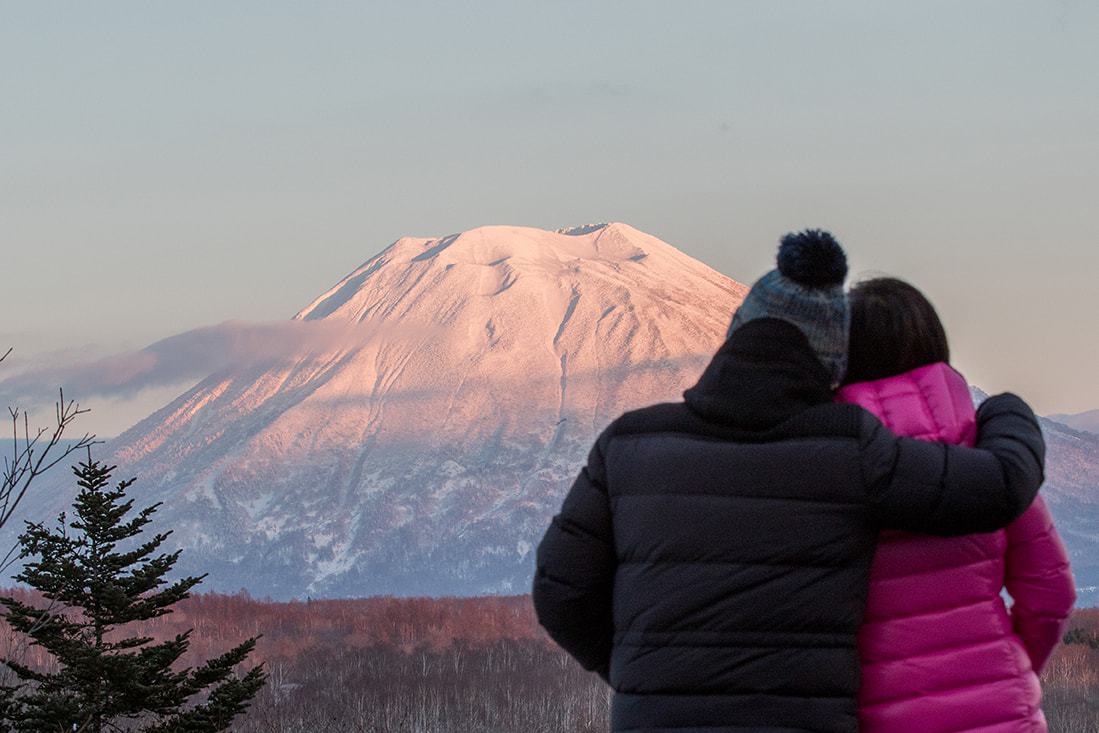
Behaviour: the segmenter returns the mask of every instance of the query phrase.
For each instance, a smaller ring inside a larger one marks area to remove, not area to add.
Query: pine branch
[[[9,626],[54,657],[56,673],[32,669],[13,660],[4,661],[22,685],[6,689],[13,696],[0,707],[0,721],[35,721],[32,731],[131,731],[135,720],[149,721],[154,731],[224,731],[266,681],[262,666],[253,667],[241,678],[233,672],[255,650],[255,637],[194,669],[172,670],[190,646],[190,630],[157,644],[148,636],[132,635],[113,641],[128,623],[169,614],[205,576],[189,576],[169,583],[166,578],[180,557],[181,550],[153,556],[171,532],[162,532],[131,547],[118,547],[141,534],[159,505],[153,505],[136,512],[125,491],[136,479],[123,480],[110,487],[111,467],[90,459],[72,470],[81,489],[74,501],[74,518],[67,522],[63,513],[53,528],[30,522],[20,537],[20,556],[28,560],[17,579],[39,590],[51,603],[43,610],[13,598],[0,598]]]

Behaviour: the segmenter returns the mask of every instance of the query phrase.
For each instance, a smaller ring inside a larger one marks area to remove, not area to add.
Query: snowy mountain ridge
[[[217,371],[107,444],[102,458],[119,466],[116,478],[138,476],[132,492],[138,502],[165,501],[158,515],[184,552],[180,570],[211,573],[203,588],[272,596],[460,595],[526,592],[533,567],[532,550],[602,428],[624,410],[682,397],[722,341],[728,320],[748,289],[652,236],[618,222],[548,230],[494,225],[440,238],[401,237],[353,270],[296,313],[292,320],[317,324],[322,337],[261,347],[279,357]],[[1049,449],[1045,494],[1071,551],[1083,604],[1099,598],[1099,437],[1042,419]],[[72,493],[67,472],[60,471],[31,495],[23,514],[36,518],[56,516]]]
[[[678,400],[722,341],[725,326],[747,289],[654,237],[619,222],[549,231],[522,227],[488,226],[441,238],[401,237],[340,280],[293,316],[297,320],[347,325],[345,338],[326,339],[262,365],[218,371],[107,444],[107,458],[125,476],[136,475],[138,501],[166,501],[159,514],[185,552],[181,569],[211,572],[205,587],[276,597],[524,592],[533,566],[532,549],[601,429],[622,411],[659,401]],[[49,516],[62,506],[26,507],[35,516]],[[48,491],[37,496],[66,496],[66,491]]]

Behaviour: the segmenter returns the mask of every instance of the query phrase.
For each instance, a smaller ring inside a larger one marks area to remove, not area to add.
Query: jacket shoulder
[[[599,439],[605,444],[617,436],[657,433],[682,433],[741,442],[765,442],[796,438],[830,438],[867,440],[881,423],[870,413],[858,405],[843,403],[827,403],[813,406],[772,428],[764,431],[750,431],[706,420],[688,407],[685,402],[664,402],[625,412],[605,429]]]
[[[841,401],[860,405],[873,414],[891,430],[899,435],[954,444],[974,445],[976,434],[976,412],[967,382],[961,374],[945,362],[938,362],[882,379],[846,385],[837,392],[837,398]]]
[[[609,433],[611,437],[618,435],[631,435],[660,432],[691,432],[691,428],[697,428],[700,421],[682,402],[663,402],[625,412],[610,424],[605,432]]]

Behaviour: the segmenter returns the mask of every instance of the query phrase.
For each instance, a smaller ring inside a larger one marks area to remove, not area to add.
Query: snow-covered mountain
[[[1061,422],[1062,414],[1039,418],[1047,444],[1046,479],[1041,490],[1054,516],[1059,531],[1069,552],[1079,592],[1079,606],[1099,606],[1099,435],[1079,430]],[[976,405],[989,396],[978,388],[970,387]]]
[[[1051,419],[1041,419],[1047,445],[1046,480],[1042,492],[1055,518],[1057,526],[1068,548],[1079,590],[1079,605],[1099,606],[1099,435],[1076,430]]]
[[[270,597],[526,592],[533,567],[533,548],[603,426],[624,410],[663,400],[678,400],[720,344],[730,316],[747,289],[665,243],[623,223],[551,231],[494,225],[442,238],[402,238],[367,261],[293,316],[299,321],[323,321],[344,329],[332,345],[288,352],[274,364],[217,372],[107,444],[108,460],[119,465],[118,477],[135,475],[138,502],[165,501],[157,516],[185,549],[180,568],[210,573],[204,589],[247,590]],[[69,496],[71,492],[41,492],[37,496]]]
[[[270,597],[512,593],[528,590],[536,544],[602,427],[624,410],[663,400],[678,400],[720,344],[730,316],[747,289],[650,235],[617,222],[552,232],[522,227],[485,227],[442,238],[401,238],[355,270],[293,316],[303,328],[316,326],[327,335],[279,347],[262,344],[278,358],[216,372],[106,445],[97,455],[120,466],[115,478],[138,476],[131,492],[139,503],[165,501],[157,517],[184,549],[180,569],[210,573],[202,588],[232,591],[242,588]],[[1099,437],[1043,419],[1049,450],[1045,494],[1072,555],[1083,604],[1099,603]],[[74,492],[66,471],[57,470],[29,496],[23,515],[42,519],[64,509]]]

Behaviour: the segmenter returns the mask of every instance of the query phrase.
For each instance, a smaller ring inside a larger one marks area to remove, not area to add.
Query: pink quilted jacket
[[[1040,495],[1028,510],[1004,531],[953,538],[938,538],[891,531],[883,532],[873,561],[866,615],[859,639],[863,681],[860,703],[860,730],[873,733],[989,733],[1046,732],[1047,728],[1040,706],[1041,691],[1037,675],[1060,639],[1076,593],[1065,550]],[[975,412],[965,378],[942,362],[883,380],[850,385],[840,390],[838,400],[862,405],[898,434],[935,441],[972,445],[975,439]],[[1009,611],[1000,593],[1005,587],[1014,603]]]

